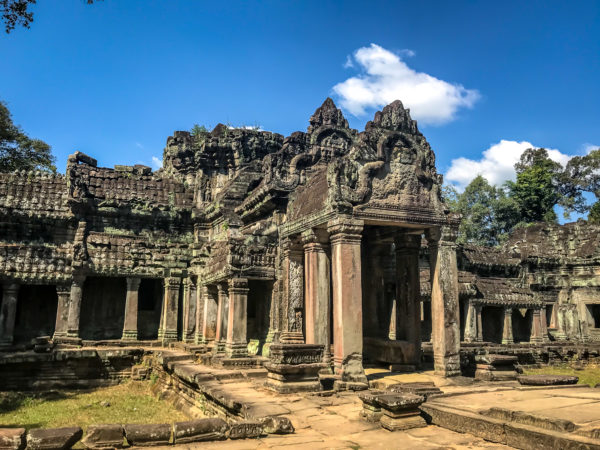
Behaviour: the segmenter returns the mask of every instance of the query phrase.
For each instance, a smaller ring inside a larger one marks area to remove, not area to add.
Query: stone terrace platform
[[[551,449],[577,448],[600,449],[600,389],[583,386],[528,387],[510,386],[491,388],[489,384],[486,389],[482,387],[465,390],[430,399],[422,408],[433,424],[455,431],[469,433],[487,440],[508,445],[515,448],[530,449],[538,448]]]

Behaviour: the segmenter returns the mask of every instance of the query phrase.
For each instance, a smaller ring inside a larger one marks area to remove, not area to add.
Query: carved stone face
[[[321,149],[323,156],[326,160],[330,160],[332,157],[346,154],[350,145],[347,137],[341,133],[334,131],[319,139],[317,146],[321,147]]]

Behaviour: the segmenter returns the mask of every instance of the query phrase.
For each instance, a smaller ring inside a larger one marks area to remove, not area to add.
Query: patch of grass
[[[578,384],[586,384],[593,387],[598,384],[600,384],[600,367],[597,365],[588,365],[581,368],[577,368],[567,364],[562,364],[560,365],[551,365],[536,369],[528,369],[524,371],[524,374],[529,375],[541,374],[552,375],[571,375],[578,376],[579,378]]]
[[[154,397],[150,390],[151,383],[147,381],[128,381],[118,385],[86,391],[51,391],[42,393],[0,392],[0,425],[10,427],[21,426],[29,429],[41,427],[48,428],[72,426],[80,426],[85,430],[90,424],[127,423],[171,423],[177,421],[189,420],[183,413],[175,409],[171,404],[161,401]]]

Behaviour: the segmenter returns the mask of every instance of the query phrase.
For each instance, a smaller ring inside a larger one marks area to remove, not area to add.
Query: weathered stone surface
[[[262,426],[264,433],[269,434],[289,434],[294,433],[295,429],[290,419],[284,416],[270,416],[261,418],[259,421]]]
[[[166,445],[170,442],[172,431],[172,425],[168,424],[127,424],[123,426],[126,439],[129,445],[136,446]]]
[[[105,425],[90,425],[82,442],[85,448],[99,449],[118,448],[122,448],[124,444],[124,433],[122,425],[112,424],[107,424]]]
[[[259,422],[241,421],[243,422],[236,422],[231,424],[229,429],[226,435],[231,439],[238,439],[257,438],[264,434],[263,425]]]
[[[524,385],[541,386],[560,385],[564,385],[577,384],[579,377],[575,376],[559,375],[521,375],[516,378],[520,384]]]
[[[43,429],[31,429],[27,434],[27,449],[44,449],[48,450],[63,449],[69,449],[81,439],[83,432],[80,427],[69,427],[65,428]]]
[[[26,444],[25,437],[25,428],[0,428],[0,448],[8,450],[19,450],[24,449]]]
[[[205,419],[201,419],[183,422],[176,422],[174,425],[174,444],[180,444],[204,441],[219,440],[226,439],[226,434],[230,426],[223,420],[218,418],[207,418]]]

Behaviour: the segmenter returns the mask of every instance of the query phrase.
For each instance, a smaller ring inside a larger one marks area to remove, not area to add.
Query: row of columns
[[[283,264],[284,303],[287,308],[281,315],[282,330],[281,337],[282,342],[292,342],[298,339],[297,333],[304,331],[306,343],[322,344],[328,352],[332,337],[334,371],[348,381],[365,381],[362,365],[363,342],[361,249],[363,222],[348,218],[339,218],[328,222],[326,230],[308,230],[301,235],[301,248],[291,238],[284,241]],[[445,376],[460,374],[459,346],[460,342],[458,300],[458,286],[455,235],[441,229],[432,229],[427,232],[431,257],[431,263],[434,363],[436,372]],[[420,237],[406,234],[398,237],[396,242],[397,254],[397,329],[420,350],[420,325],[418,261]],[[330,303],[333,310],[333,336],[329,335]],[[329,245],[331,258],[327,258]]]
[[[482,311],[483,305],[470,301],[468,305],[465,326],[464,338],[465,342],[483,342],[483,334]],[[549,341],[548,336],[546,312],[545,307],[532,310],[532,326],[530,342],[535,343],[541,343]],[[510,344],[514,343],[513,328],[512,322],[513,308],[505,306],[503,312],[502,344]]]

